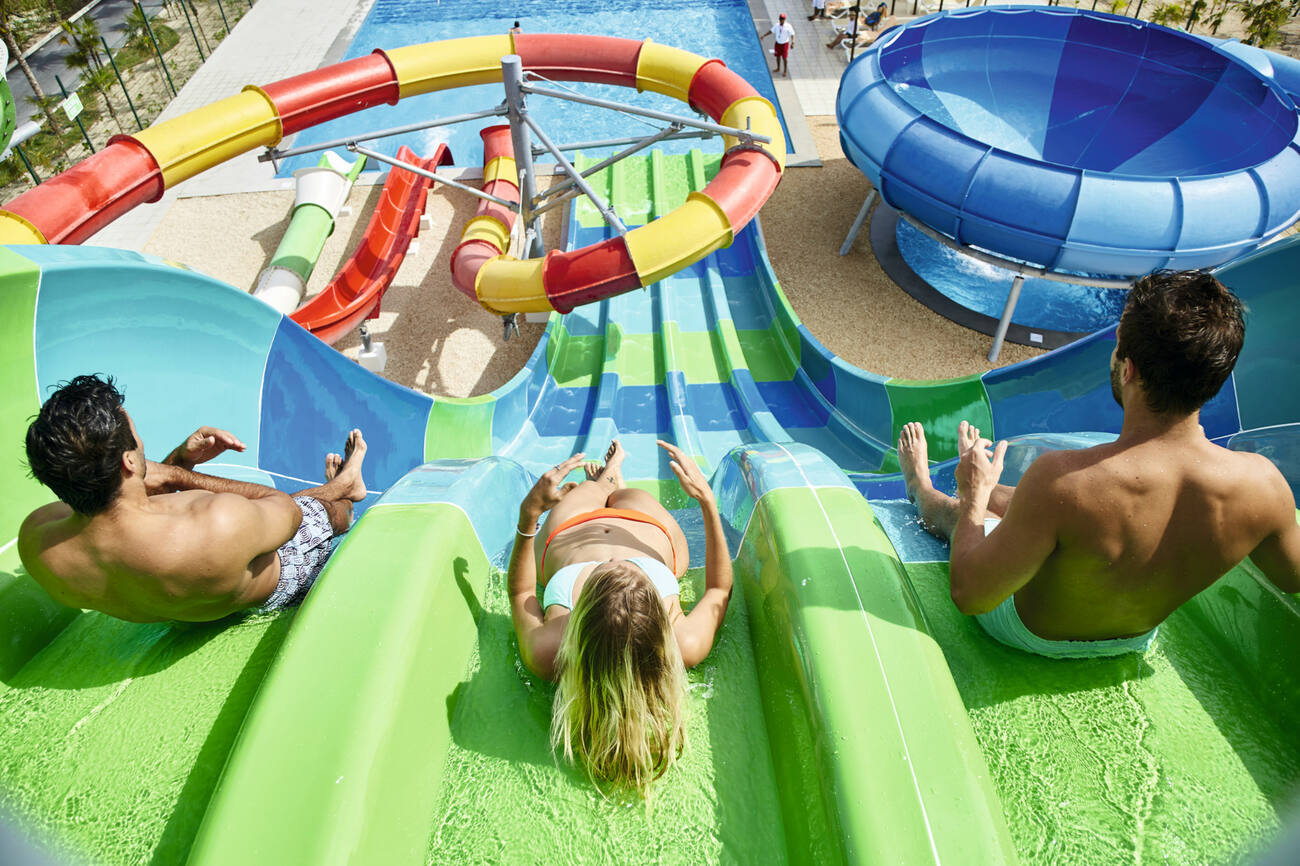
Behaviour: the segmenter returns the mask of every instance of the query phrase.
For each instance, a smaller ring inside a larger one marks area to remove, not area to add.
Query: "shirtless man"
[[[269,611],[300,602],[329,558],[332,538],[350,526],[353,504],[366,496],[361,473],[366,447],[359,430],[350,431],[344,456],[326,455],[326,484],[291,497],[273,488],[198,474],[191,468],[229,449],[241,451],[246,447],[229,432],[201,426],[161,463],[149,461],[113,380],[79,375],[52,394],[28,429],[26,444],[31,473],[61,499],[29,514],[19,531],[18,550],[26,570],[56,600],[71,607],[91,608],[127,621],[211,621],[253,606]]]
[[[936,491],[929,476],[925,435],[919,423],[905,425],[897,449],[908,492],[929,531],[951,541],[950,584],[952,601],[1004,644],[1054,657],[1087,657],[1145,650],[1159,624],[1180,605],[1216,581],[1248,555],[1283,592],[1300,592],[1300,536],[1293,495],[1279,471],[1262,455],[1229,451],[1208,441],[1199,423],[1199,408],[1220,389],[1235,364],[1245,334],[1241,303],[1213,277],[1201,272],[1155,273],[1135,283],[1120,321],[1110,371],[1114,396],[1125,412],[1117,441],[1084,450],[1049,452],[1033,462],[1015,489],[998,483],[1007,446],[1003,441],[989,454],[992,443],[964,421],[960,423],[956,499]]]

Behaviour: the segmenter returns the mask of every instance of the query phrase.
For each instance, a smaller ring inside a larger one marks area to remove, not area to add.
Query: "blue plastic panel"
[[[1208,267],[1228,261],[1281,231],[1300,215],[1300,126],[1292,99],[1257,68],[1188,34],[1133,19],[1078,10],[994,7],[943,12],[911,22],[876,41],[845,71],[836,105],[844,154],[870,178],[888,203],[958,240],[1049,268],[1135,277],[1160,267]],[[1222,181],[1224,219],[1202,205],[1204,192],[1194,185]],[[1191,206],[1183,207],[1182,188],[1192,190]]]
[[[88,372],[113,375],[126,395],[125,407],[132,416],[149,455],[158,460],[202,424],[229,429],[247,443],[247,451],[222,454],[223,463],[258,466],[261,420],[255,396],[260,392],[267,354],[282,317],[267,305],[248,303],[247,293],[198,273],[133,252],[104,248],[50,246],[21,248],[21,253],[42,267],[36,314],[35,356],[38,384],[42,401],[57,383]],[[186,359],[184,373],[179,376],[172,359]]]
[[[428,396],[397,385],[370,373],[329,347],[286,317],[279,329],[266,364],[265,387],[262,392],[261,467],[269,471],[310,481],[322,479],[324,455],[330,452],[342,453],[348,431],[355,427],[361,429],[369,446],[363,475],[369,490],[384,490],[412,468],[423,463],[424,438],[432,402]]]

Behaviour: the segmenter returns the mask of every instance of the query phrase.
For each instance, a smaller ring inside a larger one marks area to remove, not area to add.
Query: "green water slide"
[[[136,254],[77,248],[12,248],[0,258],[0,335],[14,383],[0,391],[0,455],[20,467],[22,431],[45,386],[89,365],[122,376],[144,442],[168,447],[202,419],[242,432],[251,449],[215,471],[289,488],[306,486],[337,431],[357,423],[372,441],[367,480],[384,495],[367,508],[299,612],[201,626],[135,625],[55,607],[20,570],[12,544],[0,551],[0,666],[0,805],[89,863],[795,862],[799,863],[1202,862],[1242,856],[1275,830],[1296,770],[1294,657],[1300,620],[1294,600],[1271,591],[1246,567],[1179,613],[1144,659],[1075,663],[1039,660],[993,645],[946,599],[946,553],[925,539],[902,502],[890,442],[902,421],[918,417],[933,428],[972,416],[1001,436],[1030,432],[1045,419],[1062,431],[1102,423],[1108,334],[1008,372],[941,383],[885,380],[852,369],[819,347],[784,301],[756,232],[746,232],[727,250],[655,287],[553,318],[530,364],[502,389],[474,400],[434,400],[377,380],[235,288]],[[700,524],[653,443],[671,437],[709,470],[732,543],[738,587],[714,653],[689,674],[689,748],[646,807],[609,802],[546,747],[552,689],[523,670],[512,633],[502,571],[513,533],[514,508],[538,472],[578,449],[598,454],[615,434],[626,445],[628,482],[654,492],[681,520],[694,552],[682,595],[687,605],[702,585]],[[672,208],[713,171],[717,159],[652,155],[592,178],[632,225]],[[10,531],[46,494],[14,468],[0,516]],[[584,246],[601,227],[583,204],[570,220],[570,244]],[[181,358],[214,357],[221,375],[192,377]],[[1264,349],[1282,339],[1253,340],[1261,371],[1289,370]],[[1238,378],[1234,415],[1249,416],[1248,381]],[[938,438],[934,455],[950,457],[952,442]],[[1267,315],[1269,299],[1247,298]]]

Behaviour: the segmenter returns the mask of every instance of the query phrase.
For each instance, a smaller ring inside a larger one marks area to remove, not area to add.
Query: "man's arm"
[[[147,461],[145,480],[148,495],[156,495],[191,490],[202,490],[214,493],[233,493],[250,500],[262,499],[277,496],[290,497],[274,488],[259,484],[226,479],[195,472],[170,464]]]
[[[234,434],[218,428],[204,426],[199,428],[174,449],[160,462],[190,470],[196,465],[212,459],[227,450],[245,451],[246,446]]]
[[[1260,543],[1250,555],[1251,559],[1278,588],[1289,593],[1300,593],[1300,526],[1297,522],[1294,497],[1289,486],[1279,471],[1269,461],[1267,469],[1268,500],[1270,504],[1269,513],[1274,517],[1275,527]]]
[[[1032,579],[1056,547],[1058,519],[1057,503],[1050,493],[1050,486],[1057,474],[1053,466],[1057,455],[1043,455],[1031,465],[1017,486],[1001,523],[986,537],[983,522],[1001,467],[1005,444],[1000,445],[992,462],[985,453],[986,440],[978,440],[985,444],[963,453],[958,469],[959,490],[957,523],[951,541],[950,566],[950,590],[952,599],[962,613],[970,615],[989,612]]]

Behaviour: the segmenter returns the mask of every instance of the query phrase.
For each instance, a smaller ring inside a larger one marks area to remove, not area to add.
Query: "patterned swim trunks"
[[[261,609],[265,611],[272,611],[300,603],[314,584],[332,552],[334,533],[324,506],[313,497],[293,497],[302,512],[302,521],[295,535],[277,550],[280,563],[280,574],[276,588]]]

